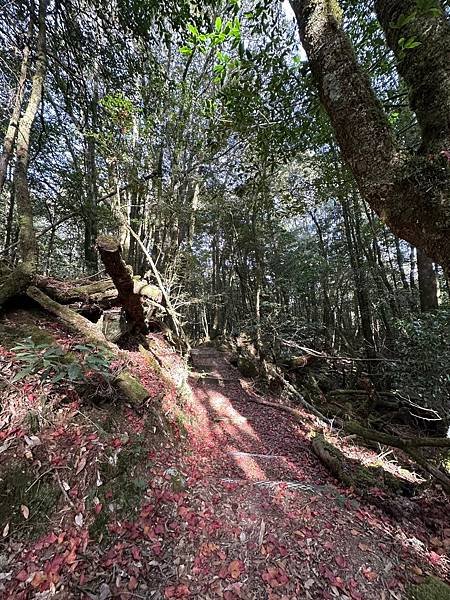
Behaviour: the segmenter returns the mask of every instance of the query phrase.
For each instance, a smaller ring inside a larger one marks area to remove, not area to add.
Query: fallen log
[[[345,430],[349,432],[357,435],[362,438],[388,445],[401,449],[425,447],[450,448],[450,438],[434,437],[423,437],[403,438],[374,430],[364,428],[359,424],[355,422],[350,422],[345,425]]]
[[[117,291],[111,278],[105,279],[82,285],[78,285],[74,286],[71,282],[51,279],[39,275],[35,277],[35,285],[53,299],[62,304],[69,304],[74,302],[91,300],[96,301],[106,298],[112,298],[117,297]]]
[[[412,438],[402,438],[392,435],[365,428],[355,422],[348,422],[344,427],[346,432],[356,435],[364,439],[377,442],[385,445],[397,448],[403,451],[417,464],[438,481],[446,492],[450,494],[450,478],[424,458],[416,449],[426,447],[442,448],[446,449],[450,448],[450,438],[424,438],[420,437]]]
[[[52,299],[39,289],[31,285],[27,291],[27,295],[35,301],[43,308],[58,318],[67,328],[76,333],[81,333],[87,341],[96,345],[102,349],[106,350],[114,356],[120,358],[121,356],[116,345],[108,341],[101,331],[92,323],[77,313],[66,306],[61,305]],[[117,376],[114,382],[129,402],[133,405],[140,405],[150,396],[147,390],[132,374],[123,369]]]

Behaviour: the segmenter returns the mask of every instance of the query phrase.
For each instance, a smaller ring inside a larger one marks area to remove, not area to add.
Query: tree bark
[[[385,113],[372,88],[369,78],[359,66],[350,41],[342,27],[342,13],[337,0],[290,0],[296,16],[302,43],[306,51],[322,102],[329,116],[342,153],[352,172],[363,197],[384,222],[400,237],[421,248],[448,272],[450,268],[450,203],[449,182],[450,166],[443,156],[409,156],[397,148]],[[428,148],[435,147],[445,149],[450,111],[446,98],[450,93],[448,74],[450,60],[444,60],[450,46],[447,42],[447,27],[441,23],[445,19],[441,12],[439,19],[426,16],[420,18],[420,28],[436,25],[444,37],[437,56],[432,58],[430,49],[438,45],[438,41],[432,36],[434,46],[423,43],[429,51],[420,54],[420,72],[427,70],[428,91],[435,90],[444,103],[442,111],[433,111],[432,119],[421,114],[423,145]],[[390,5],[405,6],[403,0],[379,0],[377,4],[380,20],[385,28],[389,12],[382,9]],[[411,76],[407,82],[416,95],[421,80]],[[407,59],[414,62],[415,50],[406,50]],[[419,102],[415,107],[418,117],[422,107]],[[437,82],[441,76],[442,84]]]
[[[438,307],[438,291],[436,273],[434,269],[433,262],[422,250],[417,249],[417,257],[418,279],[421,312],[437,309]]]
[[[450,27],[439,0],[431,0],[426,7],[421,9],[416,0],[375,0],[375,8],[378,19],[384,31],[387,43],[397,59],[397,69],[409,88],[409,101],[411,108],[416,114],[422,137],[421,153],[428,154],[450,149]],[[417,42],[417,47],[403,49],[402,39]]]
[[[16,152],[16,165],[14,175],[14,179],[19,227],[19,248],[23,271],[32,273],[36,270],[38,257],[38,249],[33,220],[33,209],[30,197],[28,182],[28,172],[30,141],[31,130],[38,110],[42,100],[44,82],[47,64],[46,53],[46,22],[47,0],[40,0],[39,7],[39,28],[35,72],[33,76],[31,94],[24,114],[19,122],[17,135]]]
[[[34,227],[33,212],[28,183],[28,172],[30,141],[31,130],[38,110],[42,100],[44,81],[46,73],[46,16],[48,0],[40,0],[39,5],[37,50],[35,70],[32,80],[32,88],[26,109],[18,125],[16,147],[16,161],[13,185],[14,185],[19,227],[19,249],[20,261],[19,265],[8,278],[1,282],[0,289],[0,308],[11,297],[23,291],[31,281],[37,267],[38,257],[38,246]]]
[[[146,333],[147,329],[144,311],[141,299],[141,295],[134,292],[134,282],[131,269],[126,265],[121,256],[121,247],[119,241],[112,237],[106,236],[98,236],[96,244],[107,273],[113,281],[117,289],[119,301],[122,305],[128,319],[135,331],[139,333]]]
[[[12,157],[18,129],[18,125],[21,111],[29,63],[30,47],[30,40],[32,36],[33,24],[33,20],[31,17],[30,22],[28,39],[23,50],[23,55],[19,77],[15,96],[13,109],[4,138],[2,154],[0,156],[0,194],[2,192],[6,178],[8,165]]]

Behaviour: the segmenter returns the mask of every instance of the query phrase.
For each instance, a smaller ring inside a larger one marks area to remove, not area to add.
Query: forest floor
[[[350,488],[343,488],[327,472],[310,448],[315,423],[306,412],[304,425],[276,409],[259,405],[253,388],[228,362],[225,354],[206,347],[193,350],[190,378],[183,384],[183,363],[158,335],[151,336],[151,346],[163,365],[147,363],[139,352],[129,352],[128,366],[151,391],[151,400],[141,407],[95,402],[72,387],[44,383],[32,375],[18,385],[7,383],[19,367],[12,346],[25,334],[41,332],[67,350],[81,341],[42,314],[17,311],[0,322],[2,399],[0,427],[0,598],[105,600],[109,598],[158,600],[170,598],[282,600],[307,599],[375,600],[413,598],[406,590],[433,574],[445,580],[449,575],[450,510],[442,493],[431,488],[413,498],[395,498],[397,514],[383,510],[383,502],[393,504],[382,489],[372,488],[377,507]],[[395,473],[397,463],[390,457],[356,449],[346,440],[353,457],[366,463],[375,458]]]

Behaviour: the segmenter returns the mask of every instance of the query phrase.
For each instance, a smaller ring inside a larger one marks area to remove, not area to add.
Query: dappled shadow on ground
[[[170,422],[167,432],[144,410],[119,405],[115,417],[109,409],[66,406],[67,414],[59,411],[56,424],[49,423],[39,433],[40,444],[33,448],[35,474],[31,481],[37,490],[47,476],[61,493],[57,508],[43,520],[44,534],[34,541],[20,537],[17,524],[27,523],[19,503],[16,522],[3,529],[4,543],[11,560],[0,576],[0,597],[24,600],[54,596],[79,600],[146,598],[179,598],[240,600],[387,600],[404,598],[404,586],[430,572],[445,576],[446,560],[430,551],[429,536],[421,523],[396,522],[382,512],[364,504],[349,490],[338,487],[311,451],[307,424],[294,423],[290,417],[272,408],[255,404],[222,354],[216,353],[209,361],[215,375],[208,380],[191,378],[192,398],[186,399],[182,415],[172,388],[165,388],[162,410]],[[148,404],[156,406],[162,379],[130,352],[142,379],[153,392]],[[31,452],[22,433],[14,433],[14,445],[1,455]],[[167,347],[157,350],[166,368],[174,358]],[[185,433],[176,417],[184,418]],[[170,368],[173,380],[178,367]]]
[[[239,507],[236,517],[243,528],[250,522],[253,538],[261,542],[255,554],[247,554],[247,561],[282,565],[282,574],[276,572],[277,566],[268,567],[265,578],[260,572],[268,598],[291,597],[271,594],[295,588],[304,598],[399,598],[407,581],[421,576],[426,570],[441,569],[441,575],[448,566],[445,559],[430,551],[427,546],[429,535],[422,523],[398,523],[373,507],[363,505],[351,490],[340,488],[311,451],[307,427],[293,422],[289,417],[272,408],[253,403],[241,385],[237,373],[232,377],[231,367],[217,357],[214,361],[214,375],[223,378],[220,383],[191,381],[195,411],[199,420],[196,434],[200,457],[203,449],[207,450],[210,477],[217,478],[227,490],[227,500],[235,498],[234,506]],[[288,584],[293,578],[298,584]]]

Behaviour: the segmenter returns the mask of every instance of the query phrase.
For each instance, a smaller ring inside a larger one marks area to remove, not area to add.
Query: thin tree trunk
[[[14,180],[19,228],[19,248],[23,271],[32,273],[36,270],[38,257],[38,249],[33,220],[33,212],[28,183],[28,171],[31,130],[38,110],[42,100],[44,81],[46,73],[46,22],[47,0],[40,0],[38,21],[39,25],[36,65],[32,81],[32,87],[30,97],[24,114],[19,122],[16,146],[16,165],[14,173]]]
[[[423,312],[438,308],[438,303],[437,282],[436,273],[434,269],[433,262],[422,250],[417,249],[417,257],[418,277],[420,304],[421,309]]]
[[[0,194],[2,192],[6,178],[8,165],[12,157],[17,134],[25,87],[29,63],[30,48],[29,44],[32,36],[34,21],[32,16],[30,20],[28,39],[23,50],[23,55],[16,93],[12,112],[4,139],[3,146],[3,150],[0,156]]]
[[[409,283],[412,290],[416,288],[415,274],[416,268],[416,251],[414,246],[410,244],[410,258],[409,256],[410,266]]]
[[[19,122],[16,145],[16,161],[13,184],[14,185],[19,229],[19,251],[20,265],[2,283],[0,287],[0,308],[4,305],[7,300],[21,291],[28,286],[36,270],[38,261],[38,246],[34,227],[33,210],[28,183],[28,172],[31,130],[38,110],[42,100],[44,83],[46,72],[46,22],[47,0],[40,0],[38,22],[39,26],[37,46],[35,71],[32,80],[32,88],[26,109]]]

